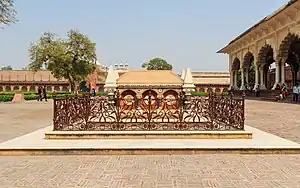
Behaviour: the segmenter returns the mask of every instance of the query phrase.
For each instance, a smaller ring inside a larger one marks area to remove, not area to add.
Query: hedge
[[[0,95],[0,102],[7,102],[12,101],[13,97],[13,95]]]
[[[12,101],[12,100],[14,96],[15,92],[0,92],[0,102],[7,102]],[[37,100],[38,96],[38,93],[33,93],[27,92],[29,93],[23,93],[24,95],[24,99],[27,100]],[[56,98],[74,97],[75,95],[75,94],[59,92],[57,93],[56,94]],[[47,93],[47,97],[48,99],[52,99],[53,97],[52,93]],[[97,96],[105,96],[108,94],[104,93],[103,93],[99,92],[101,93],[97,93],[96,92]],[[82,96],[82,93],[79,93],[78,96]]]
[[[0,95],[13,95],[17,93],[19,94],[20,93],[26,95],[38,95],[38,93],[36,92],[25,92],[18,91],[14,92],[0,92]],[[56,94],[69,94],[69,92],[56,92]],[[52,95],[52,92],[47,92],[47,95]]]
[[[0,92],[0,102],[7,102],[12,101],[13,97],[15,93],[21,93],[23,92]],[[31,92],[27,92],[22,94],[24,94],[24,99],[27,100],[37,100],[38,94],[39,93]],[[64,92],[57,92],[56,94],[56,98],[73,97],[76,95],[70,93]],[[209,94],[210,93],[202,92],[191,92],[192,96],[208,96]],[[107,93],[103,93],[99,92],[95,94],[98,96],[107,96]],[[48,99],[52,99],[52,93],[47,93],[47,97]],[[221,96],[221,93],[216,93],[217,96]],[[82,96],[82,93],[79,93],[78,96]],[[229,94],[225,92],[224,95],[228,95]]]
[[[209,96],[209,93],[205,92],[192,92],[192,94],[191,92],[192,96]],[[223,94],[219,92],[218,92],[214,94],[216,94],[216,96],[220,96]],[[226,92],[223,93],[224,97],[225,96],[229,94]]]

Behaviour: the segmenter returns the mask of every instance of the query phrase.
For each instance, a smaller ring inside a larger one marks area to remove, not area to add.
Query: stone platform
[[[246,131],[52,131],[45,133],[45,138],[48,139],[68,139],[66,140],[73,139],[252,139],[252,132]]]
[[[45,139],[45,133],[51,132],[53,126],[50,126],[28,134],[2,143],[0,143],[0,155],[116,155],[129,155],[133,154],[137,155],[188,154],[227,153],[250,154],[296,154],[300,154],[300,144],[276,136],[248,126],[245,127],[246,131],[253,133],[253,139],[95,139],[59,140],[55,139],[53,140]]]

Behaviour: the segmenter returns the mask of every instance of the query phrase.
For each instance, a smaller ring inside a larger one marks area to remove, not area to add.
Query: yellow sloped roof
[[[177,75],[173,72],[168,70],[133,70],[135,71],[130,71],[126,72],[122,75],[121,75],[117,81],[117,84],[122,85],[122,84],[127,85],[165,85],[170,84],[177,85],[181,85],[183,84],[183,80]]]

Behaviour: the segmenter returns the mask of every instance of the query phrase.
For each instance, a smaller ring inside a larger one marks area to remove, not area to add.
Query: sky
[[[116,63],[127,63],[131,69],[141,69],[141,64],[153,58],[158,57],[165,59],[169,63],[173,65],[173,70],[179,73],[182,69],[190,68],[194,71],[228,71],[228,56],[215,52],[228,44],[231,40],[287,2],[289,0],[253,0],[249,1],[235,0],[87,0],[83,1],[77,0],[16,0],[15,8],[18,12],[17,18],[20,22],[0,29],[0,66],[10,65],[15,69],[25,68],[29,62],[28,49],[31,42],[36,42],[44,32],[53,32],[64,38],[70,29],[76,29],[89,37],[91,41],[96,43],[96,50],[99,62],[104,65],[112,65]]]

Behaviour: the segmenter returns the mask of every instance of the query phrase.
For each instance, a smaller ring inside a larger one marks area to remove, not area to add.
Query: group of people
[[[285,84],[281,85],[283,86],[279,86],[275,89],[278,90],[280,90],[280,94],[276,96],[276,100],[279,101],[281,101],[285,99],[289,94],[289,90]],[[296,104],[299,100],[300,92],[300,88],[299,83],[296,83],[293,87],[293,102],[296,102]],[[256,97],[260,97],[260,89],[259,85],[254,88],[255,95]]]
[[[37,101],[43,101],[43,98],[46,102],[47,100],[46,86],[43,87],[39,87],[38,90],[38,96]]]
[[[300,88],[299,83],[296,83],[293,87],[293,102],[296,102],[297,104],[299,96],[300,92]],[[278,98],[278,100],[282,100],[286,98],[288,95],[289,90],[284,84],[281,89],[280,87],[281,91],[280,94]]]

